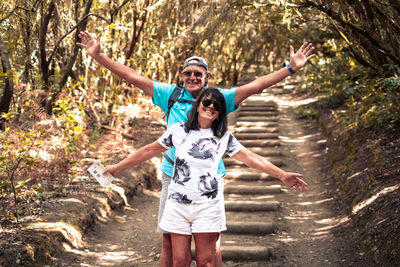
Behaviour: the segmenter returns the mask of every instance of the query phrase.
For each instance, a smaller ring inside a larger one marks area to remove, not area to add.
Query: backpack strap
[[[170,164],[174,165],[174,160],[172,160],[168,155],[167,156],[165,152],[163,156]]]
[[[167,111],[164,116],[167,122],[168,120],[170,111],[172,107],[175,103],[176,102],[184,103],[188,103],[192,104],[195,102],[193,101],[188,100],[184,99],[181,99],[179,98],[183,90],[183,87],[177,87],[179,86],[175,87],[168,100]]]

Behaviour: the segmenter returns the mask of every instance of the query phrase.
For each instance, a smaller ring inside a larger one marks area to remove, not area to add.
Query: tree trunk
[[[234,54],[232,59],[233,63],[232,79],[232,83],[231,84],[235,86],[238,84],[239,80],[239,70],[237,69],[238,61],[236,54]]]
[[[134,26],[132,39],[129,45],[129,48],[126,54],[125,59],[126,64],[129,58],[130,59],[133,53],[135,47],[144,28],[147,18],[147,9],[144,10],[146,10],[142,16],[141,19],[141,24],[139,29],[137,29],[137,23],[136,23],[139,19],[135,9],[134,16]],[[146,1],[145,6],[147,8],[149,4],[149,1]]]
[[[29,82],[29,79],[32,67],[31,56],[31,51],[32,53],[31,46],[32,27],[31,22],[31,11],[29,10],[25,10],[25,20],[24,24],[25,34],[24,38],[25,40],[25,48],[26,58],[24,70],[22,76],[22,82],[26,84]],[[28,5],[28,1],[26,1],[25,3],[27,7]]]
[[[46,39],[49,22],[55,7],[55,3],[51,2],[49,5],[47,12],[44,16],[42,7],[42,16],[40,28],[39,39],[39,54],[40,68],[42,76],[42,79],[47,90],[49,86],[49,61],[47,60],[46,45]]]
[[[13,94],[14,89],[12,73],[9,57],[8,50],[0,35],[0,55],[3,69],[3,73],[7,73],[8,74],[4,77],[5,81],[5,86],[3,94],[1,97],[0,102],[0,114],[3,113],[8,113]],[[4,127],[4,120],[0,120],[0,129],[2,130]]]
[[[79,46],[74,45],[72,53],[68,61],[61,72],[61,77],[58,83],[58,89],[52,93],[50,98],[47,103],[46,108],[48,113],[51,114],[52,108],[53,103],[61,91],[67,81],[68,77],[70,76],[77,57],[80,50]],[[88,20],[88,15],[92,6],[93,0],[88,0],[85,6],[84,11],[78,23],[78,26],[75,33],[75,39],[74,43],[79,42],[80,40],[78,35],[80,31],[83,31],[86,27]]]

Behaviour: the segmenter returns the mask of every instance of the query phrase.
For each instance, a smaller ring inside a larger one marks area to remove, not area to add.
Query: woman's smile
[[[206,107],[203,106],[203,110],[204,112],[209,114],[213,116],[213,115],[217,113],[217,112],[214,108]]]

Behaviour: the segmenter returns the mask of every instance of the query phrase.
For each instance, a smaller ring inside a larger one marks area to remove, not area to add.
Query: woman
[[[226,154],[244,163],[250,167],[267,173],[279,179],[293,190],[301,192],[308,190],[307,184],[299,177],[303,175],[296,173],[288,173],[277,167],[265,159],[245,149],[227,129],[226,103],[223,94],[217,89],[211,88],[203,91],[194,103],[186,123],[179,122],[173,125],[156,141],[136,151],[118,164],[107,167],[106,172],[117,175],[123,170],[141,163],[175,146],[175,156],[174,169],[171,183],[168,188],[168,197],[165,208],[159,227],[165,231],[171,233],[173,266],[190,266],[190,262],[187,258],[186,251],[190,249],[190,241],[193,234],[196,247],[196,260],[197,266],[215,266],[215,243],[218,239],[221,231],[226,230],[224,209],[222,204],[223,198],[223,176],[218,174],[219,160]]]

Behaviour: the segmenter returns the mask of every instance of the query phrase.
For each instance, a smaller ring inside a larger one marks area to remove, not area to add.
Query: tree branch
[[[4,17],[0,19],[0,24],[5,20],[9,18],[9,17],[13,15],[13,14],[16,10],[21,9],[27,11],[31,11],[27,8],[21,7],[18,6],[14,8],[9,14]]]
[[[105,21],[107,24],[111,24],[113,22],[113,18],[126,4],[130,2],[130,0],[125,0],[121,5],[112,12],[111,13],[111,17],[112,18],[108,19],[100,15],[93,13],[88,14],[82,17],[79,22],[66,33],[58,39],[49,58],[48,62],[50,63],[55,55],[56,51],[58,47],[62,41],[64,39],[77,28],[91,16],[93,16]]]
[[[129,0],[125,0],[123,3],[112,12],[111,13],[110,23],[109,24],[113,21],[115,15],[117,15],[120,10],[129,2],[131,1]]]
[[[354,32],[370,41],[378,50],[380,52],[385,55],[397,64],[400,65],[400,58],[399,58],[394,55],[390,53],[392,52],[388,50],[381,46],[381,45],[378,40],[375,39],[366,32],[359,28],[355,25],[345,21],[339,16],[339,14],[333,12],[332,9],[329,9],[325,6],[319,5],[312,2],[308,0],[305,0],[307,1],[303,3],[305,5],[303,6],[313,7],[332,18],[333,19],[341,24],[341,25],[349,27]]]
[[[88,14],[81,18],[81,20],[73,27],[66,33],[58,39],[49,58],[48,62],[50,63],[54,56],[58,47],[62,41],[64,39],[77,28],[91,16],[97,17],[107,22],[107,24],[111,24],[110,20],[101,16],[97,14],[91,13],[92,14]]]

